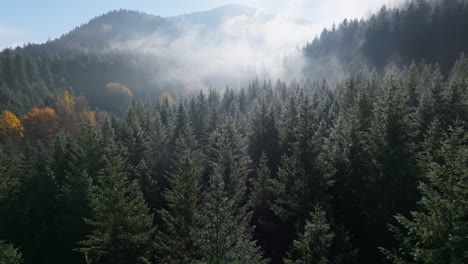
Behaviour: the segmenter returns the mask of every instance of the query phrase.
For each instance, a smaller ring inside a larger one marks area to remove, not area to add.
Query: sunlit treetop
[[[17,136],[22,137],[24,134],[24,129],[21,123],[20,119],[18,119],[16,115],[15,115],[11,112],[7,110],[5,110],[0,113],[0,135],[3,137],[13,137]]]

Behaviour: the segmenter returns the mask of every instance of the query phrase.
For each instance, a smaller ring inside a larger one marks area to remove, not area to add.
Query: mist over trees
[[[302,50],[311,65],[323,62],[323,69],[307,67],[304,79],[291,81],[254,79],[241,88],[205,89],[187,92],[177,86],[151,90],[146,74],[133,65],[139,55],[122,53],[106,54],[78,51],[64,52],[73,37],[88,45],[105,45],[107,34],[94,41],[86,38],[103,19],[128,31],[126,19],[143,17],[151,24],[167,23],[162,19],[128,11],[112,12],[96,19],[54,42],[3,51],[0,55],[0,263],[122,263],[291,263],[324,264],[383,263],[460,264],[468,262],[468,69],[466,29],[468,1],[434,1],[416,0],[394,9],[385,8],[367,20],[347,20],[331,31],[327,30]]]
[[[315,76],[339,74],[343,72],[350,63],[364,64],[382,72],[390,65],[409,65],[413,60],[419,62],[423,61],[433,64],[437,63],[444,74],[448,74],[454,62],[462,52],[467,53],[468,19],[468,3],[463,0],[416,0],[409,1],[402,6],[390,8],[383,5],[379,12],[366,19],[346,19],[339,24],[323,30],[320,35],[304,47],[304,52],[310,60],[306,72]]]

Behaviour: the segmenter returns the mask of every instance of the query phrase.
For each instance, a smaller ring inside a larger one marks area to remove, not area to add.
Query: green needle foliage
[[[95,188],[92,201],[93,217],[85,221],[92,227],[92,231],[85,241],[80,242],[81,248],[78,250],[84,254],[87,263],[131,264],[138,263],[150,263],[154,249],[154,237],[153,218],[149,213],[149,209],[145,202],[136,182],[129,182],[124,172],[120,158],[113,146],[109,146],[107,157],[107,164],[100,174],[98,184]]]
[[[428,148],[422,153],[421,165],[424,169],[424,178],[419,187],[422,197],[419,203],[421,210],[411,212],[411,218],[400,215],[395,216],[400,226],[391,226],[400,244],[399,249],[393,251],[382,249],[388,259],[397,264],[404,263],[445,264],[460,264],[468,262],[468,144],[468,135],[461,126],[449,130],[441,139],[440,147],[434,150]]]
[[[330,229],[330,227],[327,221],[325,212],[320,208],[316,208],[310,215],[310,219],[306,223],[304,231],[297,240],[294,240],[293,245],[287,256],[284,260],[284,264],[325,264],[329,263],[328,258],[328,252],[335,234]]]
[[[16,248],[15,248],[10,244],[5,243],[4,241],[0,241],[0,264],[22,264],[23,260],[21,252]]]

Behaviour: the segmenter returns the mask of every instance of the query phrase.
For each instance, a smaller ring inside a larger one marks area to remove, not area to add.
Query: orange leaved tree
[[[60,117],[60,129],[66,132],[71,133],[79,133],[80,129],[85,125],[90,124],[96,127],[97,123],[94,112],[90,111],[88,107],[87,103],[84,97],[75,97],[71,95],[67,92],[62,92],[57,96],[56,101],[56,107],[57,113]]]
[[[173,98],[169,92],[164,92],[160,97],[161,101],[162,99],[164,103],[165,100],[170,106],[172,104],[174,99]]]
[[[11,112],[7,110],[5,110],[0,113],[0,142],[4,142],[8,140],[10,140],[17,143],[24,134],[24,129],[20,119],[18,119],[16,115],[15,115]]]
[[[60,118],[53,109],[47,107],[41,109],[37,108],[33,108],[30,112],[23,117],[23,122],[25,130],[26,136],[32,141],[41,140],[45,144],[51,143],[58,131],[59,127],[59,122]]]

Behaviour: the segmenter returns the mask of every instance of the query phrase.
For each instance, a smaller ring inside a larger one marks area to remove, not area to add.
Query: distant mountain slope
[[[160,17],[139,12],[124,10],[117,11],[112,11],[104,15],[94,18],[90,22],[75,29],[53,42],[52,45],[57,46],[66,46],[70,48],[87,48],[91,50],[105,48],[108,43],[115,41],[122,41],[154,33],[155,31],[163,29],[170,26],[170,23],[165,19]]]
[[[45,51],[53,54],[67,52],[89,53],[106,51],[113,44],[118,43],[122,43],[156,34],[164,38],[175,38],[187,33],[193,25],[203,25],[207,31],[211,31],[216,29],[223,24],[226,19],[241,16],[251,17],[257,14],[257,10],[248,6],[236,5],[228,5],[206,11],[187,14],[166,18],[136,11],[126,10],[115,10],[99,16],[65,34],[59,38],[41,45],[32,45],[27,47],[25,51],[37,55]],[[258,17],[265,19],[272,18],[272,15],[263,14]]]
[[[186,76],[174,76],[170,69],[177,69],[183,71],[182,67],[190,67],[181,58],[190,56],[181,56],[180,52],[186,52],[194,47],[187,45],[181,50],[174,46],[174,40],[184,44],[184,38],[193,34],[193,25],[200,25],[204,28],[201,32],[198,26],[196,34],[209,33],[204,40],[209,41],[211,35],[218,35],[217,29],[228,19],[239,16],[251,17],[257,14],[255,9],[246,6],[230,5],[207,11],[167,18],[129,10],[115,10],[97,17],[56,39],[43,44],[34,44],[21,48],[16,49],[13,53],[28,56],[52,59],[65,74],[54,77],[63,82],[62,87],[70,86],[75,93],[84,95],[93,107],[116,112],[124,106],[117,106],[108,100],[109,92],[106,87],[108,83],[120,83],[126,86],[136,95],[153,97],[158,96],[165,91],[169,91],[173,94],[184,93],[187,83],[180,80]],[[151,49],[150,53],[145,49]]]
[[[167,32],[171,32],[171,22],[161,17],[140,12],[127,10],[114,10],[92,19],[87,23],[77,27],[59,38],[40,45],[31,45],[26,47],[25,51],[34,55],[39,55],[45,51],[49,54],[66,53],[86,53],[101,52],[108,47],[110,43],[120,42],[154,33],[159,30]]]
[[[468,0],[414,0],[393,10],[384,7],[376,14],[367,19],[346,20],[337,26],[325,30],[312,41],[314,33],[304,33],[309,26],[306,21],[300,20],[287,21],[277,20],[275,16],[264,14],[250,7],[235,5],[226,6],[207,11],[166,18],[128,10],[113,11],[97,17],[56,39],[43,44],[35,44],[0,54],[0,87],[5,81],[5,89],[28,94],[32,102],[48,102],[46,96],[35,99],[37,92],[20,83],[23,75],[19,69],[15,81],[8,80],[11,71],[24,67],[34,73],[37,64],[44,80],[44,85],[39,85],[35,77],[31,78],[30,86],[40,86],[42,90],[52,92],[67,89],[86,97],[92,106],[116,112],[122,107],[111,103],[107,83],[119,83],[129,88],[135,96],[156,97],[167,91],[176,94],[184,94],[212,86],[223,87],[228,84],[239,85],[243,81],[256,77],[291,79],[303,77],[318,80],[329,77],[337,77],[344,72],[350,63],[356,62],[376,69],[382,74],[390,64],[409,65],[413,60],[439,64],[445,74],[462,52],[468,53]],[[278,41],[295,47],[298,35],[311,42],[291,57],[281,57],[284,51]],[[297,26],[301,29],[290,34]]]
[[[337,66],[345,67],[354,60],[364,63],[381,71],[389,64],[406,65],[414,60],[435,63],[439,63],[444,73],[447,73],[450,68],[462,52],[468,53],[468,0],[414,0],[398,8],[390,9],[384,6],[378,13],[365,20],[345,20],[338,26],[323,30],[319,37],[306,46],[304,50],[310,61],[309,72],[325,71],[333,72]]]
[[[257,11],[256,9],[248,6],[240,5],[226,5],[211,10],[191,13],[168,18],[169,20],[174,21],[182,21],[188,23],[196,23],[208,25],[213,27],[217,26],[222,23],[225,18],[229,17],[233,17],[243,15],[249,16],[253,16]]]

